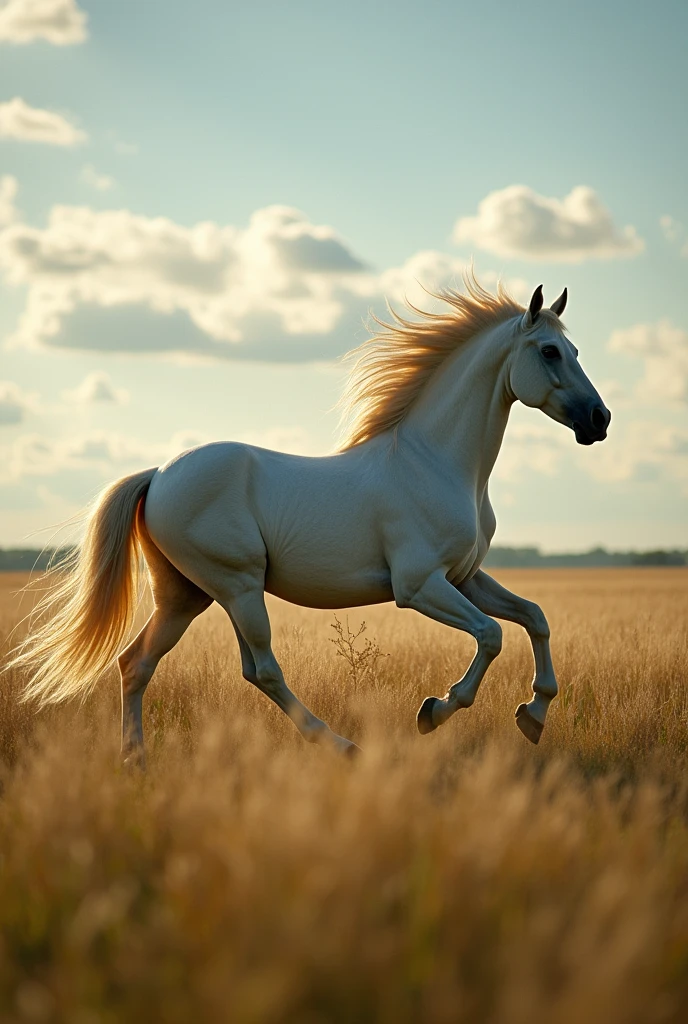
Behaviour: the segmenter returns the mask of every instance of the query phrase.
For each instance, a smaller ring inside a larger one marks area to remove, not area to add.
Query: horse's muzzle
[[[596,403],[582,411],[572,417],[571,425],[578,443],[584,445],[590,445],[596,442],[603,441],[607,435],[607,429],[611,420],[611,413],[605,406]]]

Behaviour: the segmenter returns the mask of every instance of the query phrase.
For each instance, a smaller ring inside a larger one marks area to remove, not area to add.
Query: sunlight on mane
[[[407,301],[406,306],[421,319],[409,320],[389,308],[394,322],[387,323],[373,316],[381,330],[345,357],[352,367],[340,404],[345,431],[337,450],[344,451],[397,427],[432,375],[447,357],[470,338],[524,312],[524,308],[499,283],[496,296],[481,287],[471,269],[464,274],[465,294],[451,289],[428,294],[446,303],[450,309],[436,313],[420,310]]]

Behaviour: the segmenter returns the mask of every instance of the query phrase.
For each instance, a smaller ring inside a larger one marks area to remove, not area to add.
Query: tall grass
[[[472,652],[471,640],[410,613],[386,607],[349,612],[351,632],[365,619],[366,637],[385,654],[353,682],[351,664],[331,642],[333,615],[271,603],[276,650],[291,686],[332,728],[360,742],[365,753],[353,766],[301,742],[284,716],[241,678],[233,633],[215,608],[201,618],[159,669],[145,699],[149,770],[145,778],[118,767],[118,682],[108,676],[88,704],[35,711],[15,701],[22,679],[8,673],[0,688],[0,1017],[1,1021],[112,1022],[326,1022],[550,1024],[639,1024],[688,1020],[688,697],[686,693],[688,570],[503,571],[502,583],[542,603],[550,619],[561,691],[538,749],[527,744],[513,723],[513,710],[527,693],[532,672],[527,638],[507,627],[504,652],[487,675],[475,705],[426,738],[416,734],[413,717],[423,697],[441,693],[461,674]],[[0,615],[5,634],[17,619],[16,580],[5,576]]]

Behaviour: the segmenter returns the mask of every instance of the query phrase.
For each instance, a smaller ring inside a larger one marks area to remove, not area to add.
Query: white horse
[[[441,698],[427,697],[416,716],[419,731],[428,733],[474,702],[482,677],[501,648],[502,630],[492,616],[517,622],[529,632],[535,656],[534,699],[516,709],[516,723],[527,738],[537,744],[557,685],[550,655],[548,623],[540,607],[505,590],[480,569],[496,527],[487,487],[515,399],[572,428],[579,444],[604,440],[611,415],[580,366],[559,318],[566,304],[566,289],[549,309],[543,309],[542,286],[537,288],[526,311],[501,289],[494,297],[469,277],[466,294],[444,292],[445,312],[419,314],[413,321],[396,316],[358,350],[346,393],[352,425],[338,453],[320,458],[296,457],[240,443],[213,443],[187,451],[165,465],[123,478],[104,491],[95,504],[74,571],[62,575],[40,607],[44,622],[30,633],[13,661],[32,670],[25,694],[47,704],[88,692],[119,653],[130,631],[136,603],[140,548],[147,562],[155,609],[142,630],[118,658],[122,688],[122,746],[125,759],[143,762],[142,698],[160,659],[176,645],[193,619],[216,601],[225,609],[236,631],[244,676],[289,715],[304,738],[352,753],[356,745],[332,732],[288,688],[273,652],[264,592],[304,606],[330,609],[391,601],[474,636],[478,649],[465,675]]]

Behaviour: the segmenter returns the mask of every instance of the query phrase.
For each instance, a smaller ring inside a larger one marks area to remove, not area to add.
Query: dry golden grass
[[[688,1020],[688,696],[686,692],[688,570],[500,571],[501,582],[542,604],[550,619],[561,690],[539,748],[530,747],[514,726],[513,709],[528,694],[532,663],[526,637],[507,626],[504,651],[489,673],[474,707],[426,738],[416,735],[413,718],[423,696],[442,693],[462,672],[472,651],[472,641],[413,614],[385,606],[348,613],[387,654],[354,686],[331,642],[333,615],[271,603],[276,652],[295,691],[337,730],[361,742],[365,754],[352,766],[302,742],[282,715],[241,678],[233,633],[215,608],[200,619],[160,668],[145,699],[149,770],[145,778],[118,768],[118,697],[115,677],[108,677],[88,705],[35,711],[16,702],[21,680],[6,674],[0,692],[0,1018],[3,1022],[240,1022],[428,1024],[640,1024]],[[16,577],[0,577],[0,626],[5,635],[19,617]]]

